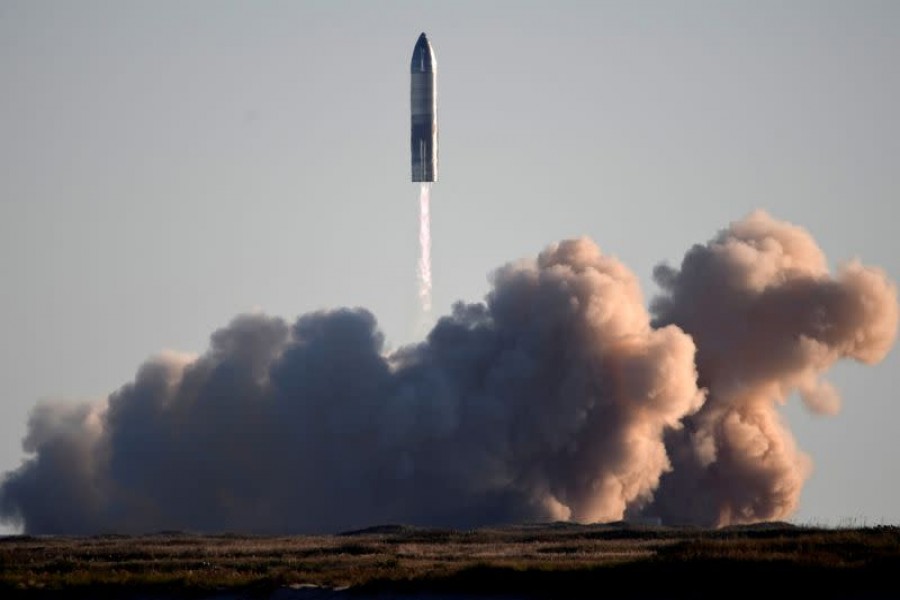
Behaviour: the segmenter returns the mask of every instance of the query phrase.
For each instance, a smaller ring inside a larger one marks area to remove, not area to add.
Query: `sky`
[[[418,34],[426,31],[437,57],[441,176],[432,193],[434,320],[456,301],[481,301],[492,270],[561,239],[586,235],[637,273],[647,303],[657,291],[651,271],[661,261],[677,266],[686,251],[757,208],[809,230],[834,266],[856,258],[900,279],[900,243],[897,232],[900,172],[900,4],[893,2],[428,2],[0,1],[0,330],[0,473],[20,465],[29,411],[41,399],[87,400],[106,396],[128,381],[146,358],[165,349],[202,353],[211,333],[241,312],[260,311],[290,319],[313,310],[359,305],[373,311],[392,349],[421,338],[416,279],[418,189],[409,180],[409,59]],[[843,409],[837,417],[810,416],[794,398],[783,410],[795,437],[816,464],[794,519],[801,524],[900,523],[899,452],[900,352],[895,348],[879,366],[840,365],[828,375],[844,397]]]

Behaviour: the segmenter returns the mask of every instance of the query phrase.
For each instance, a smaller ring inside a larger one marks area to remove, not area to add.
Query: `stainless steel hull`
[[[436,89],[436,63],[433,50],[425,34],[422,32],[416,44],[411,63],[411,165],[413,182],[433,182],[437,180],[438,170],[438,135]]]

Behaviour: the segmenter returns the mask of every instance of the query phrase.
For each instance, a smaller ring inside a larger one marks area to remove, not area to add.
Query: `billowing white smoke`
[[[668,521],[721,525],[785,518],[796,509],[803,484],[810,474],[811,460],[799,450],[776,409],[796,391],[809,409],[819,414],[835,414],[841,403],[836,390],[820,377],[840,358],[850,358],[870,364],[880,361],[893,345],[898,323],[897,291],[882,271],[853,261],[841,267],[835,277],[830,276],[824,255],[806,231],[758,211],[725,230],[705,246],[694,246],[686,255],[679,270],[658,266],[654,277],[666,293],[652,303],[656,326],[677,325],[695,339],[701,384],[709,393],[701,411],[685,420],[686,428],[667,436],[667,447],[675,467],[665,478],[653,509]]]
[[[836,396],[821,385],[818,375],[840,356],[876,362],[892,344],[897,322],[896,292],[882,273],[853,263],[832,279],[807,233],[758,213],[734,225],[709,244],[691,249],[679,271],[661,267],[656,274],[666,293],[652,304],[657,323],[652,324],[633,274],[586,239],[563,241],[530,260],[508,264],[494,273],[492,290],[482,304],[459,304],[431,330],[425,342],[386,355],[374,318],[367,311],[346,309],[305,315],[292,324],[264,315],[242,315],[212,336],[210,349],[198,358],[166,354],[144,363],[133,381],[95,405],[40,404],[32,414],[24,449],[32,456],[0,485],[0,514],[34,534],[176,529],[274,532],[333,531],[385,522],[461,526],[532,520],[612,521],[633,514],[656,514],[672,520],[719,524],[780,517],[794,508],[805,466],[772,406],[796,388],[815,406],[833,407]]]

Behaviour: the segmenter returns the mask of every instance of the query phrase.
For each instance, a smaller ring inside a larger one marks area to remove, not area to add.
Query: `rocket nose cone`
[[[424,32],[420,34],[415,46],[411,63],[411,72],[429,72],[433,71],[436,62],[434,56],[433,50],[429,41]]]

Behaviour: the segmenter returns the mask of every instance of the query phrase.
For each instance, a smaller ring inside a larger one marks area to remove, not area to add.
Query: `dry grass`
[[[467,531],[423,530],[408,528],[381,528],[337,536],[258,537],[229,535],[206,536],[172,533],[138,537],[112,536],[82,537],[0,537],[0,595],[46,595],[49,591],[99,593],[154,589],[192,593],[220,589],[271,590],[283,585],[306,584],[372,590],[396,589],[411,591],[430,590],[489,593],[510,592],[538,595],[577,595],[579,589],[594,589],[598,583],[641,581],[643,594],[665,583],[669,592],[678,580],[702,579],[707,569],[743,579],[788,574],[808,574],[832,591],[848,584],[874,589],[887,585],[900,565],[900,528],[888,527],[846,530],[803,529],[785,525],[711,530],[616,526],[575,526],[562,524]]]

